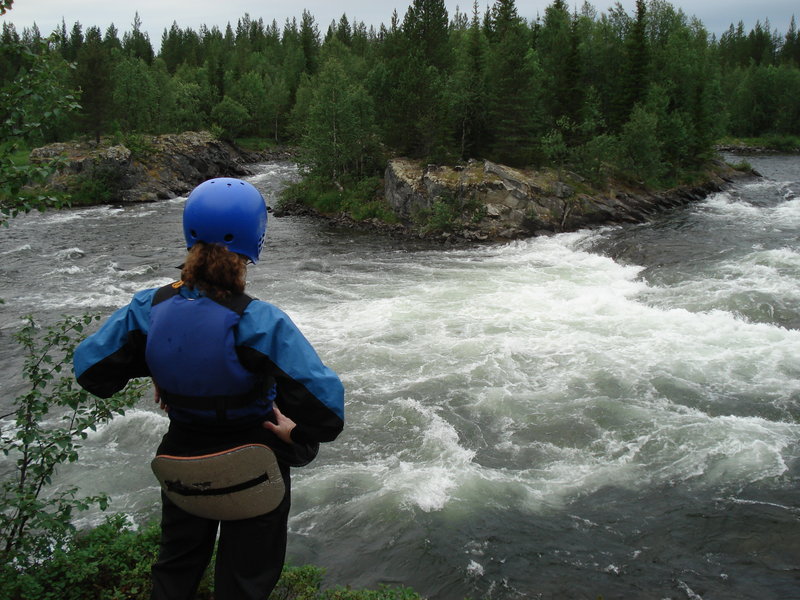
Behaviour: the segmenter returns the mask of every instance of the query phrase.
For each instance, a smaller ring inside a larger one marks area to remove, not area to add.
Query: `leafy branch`
[[[49,125],[80,108],[74,96],[62,87],[58,71],[59,60],[52,55],[47,40],[27,44],[12,41],[3,44],[0,55],[7,63],[19,65],[16,76],[10,78],[0,88],[0,225],[7,225],[9,218],[34,209],[43,210],[48,206],[61,207],[67,199],[32,190],[32,186],[44,184],[57,169],[62,161],[58,157],[39,163],[16,164],[12,157],[19,152],[24,145],[38,140]]]
[[[80,442],[88,437],[88,432],[130,407],[139,397],[139,388],[135,385],[108,399],[96,398],[76,385],[70,366],[74,350],[86,326],[96,320],[98,316],[86,315],[80,317],[68,316],[42,332],[32,316],[26,317],[25,323],[15,336],[24,356],[22,374],[27,383],[26,390],[13,401],[14,410],[4,416],[0,433],[0,447],[4,455],[14,460],[14,472],[0,485],[0,502],[4,508],[0,514],[0,556],[23,563],[45,556],[52,546],[67,538],[74,528],[71,521],[74,513],[96,505],[104,511],[109,500],[106,494],[79,498],[76,486],[56,491],[46,497],[45,493],[59,465],[78,461]]]

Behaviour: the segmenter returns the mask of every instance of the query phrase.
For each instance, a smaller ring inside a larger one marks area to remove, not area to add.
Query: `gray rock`
[[[217,139],[207,132],[186,132],[181,134],[170,134],[159,136],[142,136],[144,150],[137,155],[123,144],[108,145],[91,143],[58,143],[35,149],[31,153],[31,161],[48,161],[60,156],[64,161],[64,165],[51,182],[55,187],[69,188],[76,176],[103,177],[106,181],[114,181],[114,202],[147,202],[184,195],[204,180],[215,177],[228,176],[242,176],[250,174],[247,163],[258,160],[252,153],[243,153],[231,144]]]
[[[461,222],[452,223],[452,229],[461,239],[478,240],[510,239],[563,231],[604,224],[647,221],[661,210],[695,201],[721,189],[731,181],[753,175],[739,172],[720,162],[710,165],[707,180],[700,184],[656,192],[640,186],[609,184],[608,189],[597,190],[590,195],[576,191],[587,187],[582,177],[566,172],[563,181],[553,170],[533,171],[516,169],[487,161],[470,160],[455,167],[435,166],[404,158],[389,160],[385,173],[385,198],[396,214],[408,224],[412,224],[439,200],[449,202],[455,207],[464,207]]]

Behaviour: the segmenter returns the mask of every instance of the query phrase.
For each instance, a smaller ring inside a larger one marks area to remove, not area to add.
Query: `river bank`
[[[275,212],[277,216],[302,215],[325,219],[335,227],[374,232],[393,237],[411,237],[452,245],[505,242],[611,224],[647,222],[662,212],[699,201],[740,181],[761,177],[746,162],[734,167],[720,159],[711,160],[694,181],[666,189],[654,189],[640,182],[620,179],[607,179],[602,185],[594,184],[575,173],[546,168],[534,170],[516,169],[487,161],[472,161],[456,166],[433,165],[402,158],[389,160],[383,179],[381,200],[397,218],[394,222],[373,218],[358,221],[345,211],[325,212],[317,210],[301,198],[280,202]]]
[[[692,181],[667,189],[654,189],[641,182],[611,177],[598,185],[573,172],[551,169],[517,169],[485,160],[472,160],[454,166],[434,165],[403,158],[394,158],[388,161],[378,196],[366,200],[384,204],[392,219],[377,218],[355,219],[349,210],[317,210],[308,198],[278,201],[274,207],[274,216],[303,215],[325,219],[336,227],[378,232],[393,237],[414,237],[448,244],[501,242],[610,224],[647,222],[660,212],[703,199],[740,180],[759,175],[745,164],[735,167],[715,158]],[[52,181],[53,187],[73,194],[74,204],[119,204],[165,200],[186,194],[199,183],[212,177],[253,175],[252,164],[275,160],[294,161],[292,149],[245,150],[202,131],[158,136],[135,136],[127,140],[105,139],[99,145],[92,142],[52,144],[32,151],[32,162],[60,159],[63,165]]]
[[[148,202],[171,199],[186,194],[198,184],[210,178],[226,176],[237,177],[252,175],[251,164],[273,160],[292,160],[292,151],[281,149],[257,151],[244,149],[228,141],[222,140],[205,131],[191,132],[176,134],[152,135],[133,135],[126,138],[104,137],[99,144],[91,140],[56,143],[34,149],[30,155],[32,163],[60,160],[60,167],[50,183],[54,189],[77,196],[75,204],[85,205]],[[91,182],[102,185],[102,195],[92,196],[91,191],[99,187]]]

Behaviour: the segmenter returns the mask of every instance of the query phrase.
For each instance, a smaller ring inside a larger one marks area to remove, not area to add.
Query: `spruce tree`
[[[161,47],[159,55],[165,62],[170,73],[174,73],[179,65],[183,62],[183,53],[184,45],[183,32],[179,27],[176,21],[171,24],[169,30],[165,29],[162,35]]]
[[[800,37],[796,25],[795,16],[793,15],[788,29],[783,41],[780,52],[780,57],[782,62],[795,68],[800,68]]]
[[[72,62],[76,60],[84,41],[82,26],[80,22],[75,22],[71,28],[68,40],[65,45],[63,55],[66,60]]]
[[[536,48],[544,71],[544,103],[551,124],[564,119],[573,124],[579,123],[583,91],[577,28],[577,18],[571,18],[566,2],[557,0],[546,9],[543,23],[537,34]]]
[[[112,86],[112,63],[109,49],[103,44],[101,32],[98,27],[91,27],[87,30],[86,37],[78,51],[75,75],[75,82],[81,91],[80,100],[85,129],[93,133],[98,144],[101,134],[105,131],[111,106]]]
[[[148,64],[152,63],[154,56],[154,52],[147,33],[141,31],[141,20],[138,13],[136,11],[132,31],[129,33],[124,33],[122,41],[122,46],[124,51],[131,56],[142,59]]]
[[[486,76],[486,68],[488,45],[480,20],[477,0],[474,0],[471,26],[461,40],[460,46],[457,50],[456,68],[451,83],[450,90],[455,137],[459,155],[462,159],[482,157],[485,153],[487,119],[486,110],[487,97]]]
[[[305,60],[305,72],[311,75],[317,72],[318,66],[320,46],[319,31],[314,19],[310,12],[304,10],[302,14],[300,29],[300,40]]]
[[[647,36],[647,11],[644,0],[636,0],[636,15],[625,41],[626,70],[623,82],[621,114],[627,118],[634,105],[643,100],[647,92],[649,64],[649,52]]]
[[[448,71],[451,64],[451,54],[449,42],[449,34],[448,13],[443,0],[414,0],[407,12],[403,24],[403,31],[411,47],[420,52],[425,62],[442,72]]]
[[[121,42],[119,38],[118,31],[115,25],[112,22],[107,29],[104,35],[103,42],[109,49],[113,51],[117,50],[121,50],[122,46]]]
[[[542,112],[536,92],[538,87],[535,78],[538,58],[530,46],[530,32],[518,15],[513,0],[497,0],[491,11],[487,78],[488,100],[488,133],[492,157],[496,160],[514,165],[527,165],[534,159],[539,130],[542,126]]]

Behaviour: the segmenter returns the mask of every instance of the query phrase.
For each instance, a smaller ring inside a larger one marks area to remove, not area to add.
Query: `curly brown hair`
[[[247,258],[236,253],[230,251],[225,247],[218,244],[208,244],[204,242],[197,242],[190,249],[182,269],[181,275],[184,284],[202,291],[211,298],[222,299],[234,294],[240,294],[244,292],[246,281],[246,270]]]

